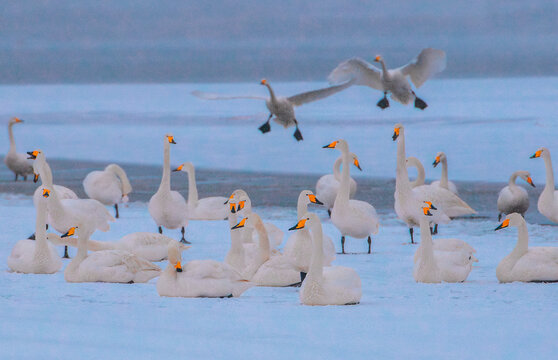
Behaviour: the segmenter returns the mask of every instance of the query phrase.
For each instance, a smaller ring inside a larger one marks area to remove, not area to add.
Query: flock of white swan
[[[298,197],[297,219],[283,248],[284,231],[264,220],[253,210],[250,198],[244,190],[237,189],[228,197],[218,196],[199,199],[193,163],[186,162],[172,171],[188,173],[188,201],[179,192],[171,190],[170,151],[176,140],[170,132],[163,137],[163,168],[160,186],[149,202],[148,209],[160,233],[131,233],[116,241],[106,242],[90,239],[96,230],[108,231],[114,219],[105,206],[114,206],[116,219],[119,215],[118,203],[127,202],[132,188],[124,170],[116,164],[110,164],[104,170],[90,172],[82,182],[88,199],[79,199],[73,191],[63,186],[53,184],[53,175],[44,152],[40,150],[17,154],[12,126],[23,121],[14,117],[8,124],[10,147],[4,161],[16,178],[31,176],[42,182],[33,195],[36,216],[35,239],[20,240],[14,246],[7,262],[12,271],[23,273],[50,274],[58,272],[64,265],[54,246],[66,245],[64,257],[68,257],[67,246],[77,247],[77,254],[64,269],[65,281],[73,282],[143,283],[158,277],[156,287],[159,296],[182,297],[237,297],[252,286],[300,286],[300,302],[307,305],[346,305],[359,303],[363,292],[360,277],[353,268],[331,265],[337,256],[332,239],[324,234],[320,218],[308,209],[309,204],[324,205],[341,236],[341,249],[344,254],[346,238],[366,239],[371,254],[372,236],[380,230],[379,218],[373,205],[353,198],[358,184],[350,176],[351,165],[360,168],[357,156],[350,151],[348,142],[342,139],[327,144],[323,148],[339,150],[340,156],[333,165],[333,174],[325,175],[318,180],[315,193],[304,189]],[[422,283],[462,282],[467,279],[477,258],[475,249],[461,239],[431,239],[440,224],[446,224],[456,217],[472,214],[476,211],[459,197],[458,189],[448,178],[448,159],[442,151],[435,156],[433,166],[442,165],[442,179],[425,185],[424,167],[417,158],[405,156],[405,126],[396,123],[393,135],[396,147],[395,213],[409,227],[410,241],[414,243],[413,228],[419,226],[421,240],[414,257],[413,278]],[[343,84],[286,98],[276,98],[267,80],[261,82],[269,89],[270,97],[266,102],[271,115],[260,131],[269,132],[271,116],[283,126],[296,126],[295,139],[302,139],[292,107],[325,97],[352,85],[366,85],[385,92],[377,106],[388,107],[387,94],[404,105],[414,99],[416,108],[425,109],[426,103],[416,96],[406,77],[418,88],[429,77],[445,68],[445,52],[425,48],[413,62],[399,69],[387,70],[382,57],[375,58],[383,67],[379,70],[360,59],[351,59],[340,64],[330,75],[330,81]],[[515,184],[517,176],[534,186],[528,171],[517,171],[511,175],[508,186],[501,190],[498,200],[499,221],[506,216],[496,230],[511,226],[518,227],[517,246],[497,265],[496,276],[500,282],[558,282],[558,247],[529,247],[526,223],[523,217],[529,206],[527,191]],[[228,221],[230,232],[230,248],[223,262],[212,260],[196,260],[183,263],[181,253],[191,246],[184,236],[189,220]],[[546,169],[546,186],[538,201],[538,210],[552,222],[558,222],[558,204],[549,149],[541,148],[531,158],[544,158]],[[178,241],[163,235],[163,229],[181,229],[182,238]],[[410,182],[407,167],[417,167],[417,179]],[[153,263],[167,259],[165,270]],[[49,226],[61,234],[46,233]],[[197,93],[207,98],[221,98],[213,95]]]

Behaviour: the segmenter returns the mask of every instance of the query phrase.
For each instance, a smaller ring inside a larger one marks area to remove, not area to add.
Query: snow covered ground
[[[459,237],[476,247],[479,261],[466,283],[430,285],[415,283],[412,276],[412,256],[417,247],[408,244],[408,230],[390,213],[381,215],[382,229],[373,240],[373,254],[338,255],[335,264],[354,267],[362,278],[363,296],[360,305],[341,307],[308,307],[299,305],[297,288],[253,288],[237,299],[178,299],[162,298],[157,295],[154,281],[147,284],[72,284],[64,282],[63,271],[53,275],[27,275],[8,273],[5,261],[14,243],[30,234],[34,225],[34,211],[30,197],[3,195],[0,200],[0,217],[6,221],[0,239],[0,270],[0,359],[77,358],[83,359],[138,358],[286,359],[387,358],[517,359],[526,358],[549,359],[555,357],[558,347],[555,337],[558,326],[557,304],[558,288],[555,284],[498,284],[495,275],[496,264],[515,246],[516,230],[493,231],[497,222],[484,220],[457,220],[443,228],[442,237]],[[229,247],[229,233],[226,222],[191,221],[186,233],[194,246],[184,254],[184,259],[223,259]],[[132,203],[121,210],[121,216],[108,233],[97,232],[93,237],[100,240],[115,239],[133,231],[153,231],[155,227],[144,203]],[[257,209],[266,218],[285,230],[296,222],[296,210],[285,208]],[[556,246],[555,227],[534,225],[529,227],[532,246]],[[331,236],[339,248],[338,234],[321,209],[317,209],[322,216],[325,233]],[[365,241],[348,239],[347,251],[358,252],[366,250]],[[176,231],[169,234],[179,237]]]

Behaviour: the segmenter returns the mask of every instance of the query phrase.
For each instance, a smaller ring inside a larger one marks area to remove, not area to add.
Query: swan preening
[[[558,282],[558,247],[529,247],[528,243],[529,237],[525,220],[521,214],[513,213],[506,216],[506,219],[494,230],[499,230],[511,226],[517,227],[518,231],[518,236],[516,245],[512,252],[501,261],[496,269],[496,275],[499,281],[503,283],[518,281],[525,282]]]
[[[341,237],[342,253],[345,253],[344,249],[345,239],[346,236],[357,238],[367,238],[368,244],[368,253],[371,253],[371,234],[377,234],[379,226],[379,220],[375,208],[370,204],[366,202],[358,200],[350,199],[350,164],[351,158],[348,143],[342,139],[323,146],[323,148],[331,148],[338,149],[342,154],[342,173],[340,186],[331,213],[331,218],[332,222],[341,233]]]
[[[83,187],[88,197],[96,200],[105,205],[114,206],[115,210],[115,217],[119,219],[119,213],[118,204],[128,202],[128,194],[132,191],[132,187],[128,179],[126,172],[117,164],[111,164],[101,171],[93,171],[88,174],[83,181]]]
[[[167,134],[164,138],[164,157],[162,177],[160,185],[156,193],[151,198],[148,205],[149,212],[158,227],[159,233],[163,233],[163,227],[170,229],[174,229],[181,228],[182,237],[181,240],[182,243],[189,243],[185,238],[185,228],[188,223],[188,209],[186,201],[182,195],[176,191],[171,191],[170,182],[170,145],[176,143],[172,134]]]
[[[33,175],[33,167],[31,162],[29,161],[24,153],[17,153],[16,148],[15,139],[13,133],[13,125],[24,121],[20,119],[15,117],[9,121],[8,126],[8,130],[10,145],[9,150],[4,159],[6,165],[15,175],[15,180],[17,182],[18,176],[22,176],[26,181],[28,175]]]
[[[291,126],[295,126],[295,131],[293,135],[297,141],[304,140],[298,126],[298,122],[295,116],[294,107],[322,99],[332,95],[345,89],[352,85],[352,81],[350,79],[340,84],[316,90],[310,91],[287,97],[282,97],[276,96],[271,86],[267,80],[263,79],[260,84],[266,86],[269,92],[269,97],[255,96],[231,96],[205,93],[198,91],[191,92],[193,95],[203,99],[212,100],[237,99],[252,99],[265,100],[266,106],[270,113],[267,121],[258,128],[262,133],[266,133],[270,131],[270,119],[286,128]]]
[[[546,170],[546,183],[544,189],[540,195],[538,201],[538,211],[553,222],[558,223],[558,194],[555,189],[551,156],[549,151],[546,147],[542,147],[533,154],[530,158],[537,158],[542,157],[544,161]]]
[[[316,184],[316,195],[328,210],[329,215],[331,215],[331,210],[333,207],[341,181],[341,176],[340,169],[343,159],[341,155],[334,163],[333,168],[333,174],[328,174],[321,177]],[[357,190],[357,182],[353,179],[351,177],[349,181],[350,185],[349,198],[353,198]],[[353,160],[353,165],[362,171],[357,157],[354,153],[350,153]]]
[[[412,61],[408,64],[402,67],[388,70],[383,58],[379,55],[375,57],[374,61],[381,63],[381,70],[371,64],[359,58],[353,58],[345,61],[337,66],[330,74],[328,78],[329,82],[333,84],[345,83],[348,81],[352,81],[354,85],[358,85],[367,86],[382,91],[385,95],[376,105],[382,109],[389,107],[389,102],[387,98],[387,94],[391,94],[391,98],[403,104],[407,104],[414,100],[414,106],[422,110],[426,109],[427,105],[422,99],[417,97],[410,84],[408,78],[412,81],[416,88],[421,87],[425,81],[434,75],[444,70],[446,66],[446,55],[444,51],[430,48],[426,48]]]
[[[321,222],[316,214],[309,212],[304,215],[290,230],[300,230],[309,226],[312,238],[312,253],[308,273],[301,286],[299,295],[301,303],[305,305],[344,305],[359,304],[362,294],[361,279],[355,270],[347,267],[337,266],[328,266],[324,267],[323,250],[323,232]]]
[[[535,186],[528,171],[516,171],[511,175],[507,186],[500,191],[497,202],[498,213],[498,221],[501,220],[502,215],[507,215],[513,213],[520,213],[523,217],[529,206],[529,198],[526,190],[515,183],[518,176],[534,188]]]

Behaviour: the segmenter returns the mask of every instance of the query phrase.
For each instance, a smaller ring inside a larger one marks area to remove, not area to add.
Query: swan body
[[[555,189],[554,184],[554,177],[550,152],[547,148],[543,147],[538,150],[531,158],[535,158],[542,157],[545,163],[546,173],[546,182],[545,187],[538,200],[538,211],[553,222],[558,223],[558,193]]]
[[[384,97],[377,105],[383,109],[389,107],[389,103],[386,97],[389,92],[392,99],[405,105],[414,100],[417,108],[423,110],[428,106],[425,102],[417,97],[409,82],[409,77],[416,88],[421,87],[425,81],[434,75],[444,70],[446,66],[446,55],[444,51],[430,48],[425,48],[415,59],[405,66],[395,69],[387,69],[384,60],[381,56],[377,56],[373,61],[381,63],[381,70],[371,64],[359,58],[354,58],[347,60],[340,64],[332,71],[328,77],[330,83],[335,84],[352,80],[355,85],[367,86],[384,92]]]
[[[308,273],[309,268],[312,255],[312,238],[309,230],[305,228],[295,232],[289,236],[284,249],[284,255],[291,259],[292,263],[299,272]],[[297,206],[297,218],[300,219],[308,212],[308,204],[312,203],[319,204],[320,200],[309,190],[303,190],[299,196]],[[324,266],[329,266],[335,259],[336,255],[335,247],[331,238],[324,234],[322,239],[323,247],[323,262]]]
[[[339,157],[335,162],[333,168],[333,174],[328,174],[321,177],[316,184],[316,195],[328,210],[332,210],[335,200],[340,185],[341,179],[340,167],[342,162],[342,157]],[[349,197],[353,198],[357,190],[357,182],[352,178],[349,179]],[[358,160],[355,154],[351,153],[353,160],[353,164],[360,169]]]
[[[288,230],[300,230],[307,226],[310,228],[312,237],[312,252],[311,261],[308,273],[301,286],[299,295],[301,303],[305,305],[344,305],[359,304],[362,294],[362,290],[361,279],[354,269],[340,266],[323,267],[323,232],[321,222],[316,214],[309,212],[308,211],[298,223]]]
[[[85,226],[80,224],[79,226],[73,227],[63,235],[63,237],[77,235],[78,250],[76,255],[68,265],[64,272],[64,277],[67,282],[99,282],[122,283],[144,283],[159,275],[161,270],[158,266],[142,258],[127,251],[121,250],[106,250],[96,251],[88,254],[88,239],[92,231]]]
[[[344,254],[344,246],[345,236],[350,236],[356,238],[368,238],[368,242],[369,246],[368,253],[371,253],[371,234],[377,234],[379,226],[379,220],[375,208],[370,204],[366,202],[352,199],[349,199],[350,159],[350,155],[348,143],[344,140],[339,140],[323,147],[325,148],[335,148],[341,151],[343,159],[341,184],[331,213],[331,218],[332,222],[342,234],[342,251]]]
[[[212,260],[197,260],[191,261],[182,266],[181,262],[182,258],[180,249],[177,242],[168,244],[168,265],[159,278],[156,285],[157,291],[160,296],[171,297],[238,297],[245,291],[253,286],[250,282],[244,281],[238,273],[233,269],[229,265]]]
[[[410,156],[412,157],[407,157],[406,162],[406,166],[407,170],[410,167],[415,167],[417,171],[417,177],[414,181],[410,182],[411,188],[413,188],[424,185],[425,183],[425,171],[424,167],[418,158],[414,157]]]
[[[437,181],[432,182],[431,185],[441,187],[446,189],[457,195],[458,195],[458,191],[456,185],[452,182],[448,180],[448,170],[447,157],[444,152],[438,152],[433,163],[433,167],[437,167],[438,164],[442,163],[442,172],[441,179]]]
[[[508,186],[504,187],[499,193],[497,203],[497,207],[499,212],[498,221],[500,221],[502,214],[508,215],[515,212],[524,216],[525,213],[529,207],[529,199],[527,191],[523,188],[516,185],[516,180],[518,176],[534,187],[535,187],[528,171],[516,171],[509,178]]]
[[[124,170],[116,164],[111,164],[101,171],[93,171],[87,174],[87,175],[83,181],[83,187],[88,197],[96,200],[105,205],[114,206],[116,211],[116,218],[119,218],[118,209],[118,204],[128,202],[128,194],[132,191],[132,187]]]
[[[528,243],[529,237],[525,220],[518,212],[507,215],[503,223],[499,225],[496,229],[497,230],[511,226],[515,226],[518,230],[518,239],[515,247],[512,252],[499,263],[496,269],[496,276],[501,283],[505,283],[517,281],[524,282],[558,282],[558,247],[529,247]]]
[[[47,208],[46,199],[41,199],[36,204],[36,218],[35,241],[26,239],[18,241],[14,246],[10,255],[7,261],[8,267],[13,271],[22,273],[49,274],[55,273],[60,270],[63,264],[61,259],[58,255],[53,245],[47,242],[46,230]]]
[[[172,134],[166,134],[164,142],[164,159],[162,177],[160,185],[156,193],[151,198],[148,205],[148,210],[151,216],[159,228],[159,233],[162,233],[162,227],[169,229],[174,229],[181,228],[182,232],[182,237],[181,242],[186,242],[184,234],[188,221],[188,209],[187,204],[183,196],[178,191],[171,191],[170,184],[170,144],[176,144]]]
[[[10,145],[9,150],[4,159],[6,165],[15,175],[15,180],[17,182],[18,176],[22,176],[26,181],[28,175],[33,175],[33,170],[32,163],[29,161],[24,153],[17,153],[16,148],[15,139],[13,133],[13,125],[17,123],[22,123],[23,120],[16,118],[12,118],[8,124],[8,130]]]
[[[274,122],[286,128],[293,126],[297,127],[293,135],[297,141],[303,140],[295,115],[294,107],[322,99],[332,95],[345,89],[352,85],[352,81],[349,80],[341,84],[307,92],[288,97],[282,97],[276,96],[271,86],[267,80],[263,79],[260,84],[266,86],[269,92],[269,97],[251,96],[230,96],[214,94],[210,94],[197,91],[192,92],[193,95],[207,100],[230,99],[252,99],[265,100],[266,106],[270,113],[268,119],[259,129],[262,133],[266,133],[270,131],[270,121],[273,117]]]
[[[227,202],[227,198],[222,196],[210,197],[199,199],[197,190],[194,165],[188,161],[187,163],[181,164],[178,168],[172,171],[180,171],[188,173],[188,184],[189,188],[188,193],[188,203],[187,201],[189,219],[194,220],[223,220],[227,218],[228,214],[227,206],[223,203]]]

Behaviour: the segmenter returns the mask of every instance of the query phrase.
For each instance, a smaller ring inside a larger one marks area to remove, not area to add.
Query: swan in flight
[[[383,59],[379,54],[373,61],[381,63],[381,70],[371,64],[359,58],[353,58],[345,61],[337,66],[330,74],[328,79],[331,84],[337,84],[352,81],[356,85],[367,86],[382,91],[385,95],[376,105],[382,109],[389,107],[389,102],[387,98],[387,93],[391,94],[392,99],[405,105],[414,99],[414,106],[422,110],[426,109],[427,105],[422,99],[417,97],[410,84],[408,78],[412,81],[416,88],[421,87],[425,81],[434,75],[444,70],[446,66],[446,54],[444,51],[425,47],[417,57],[408,64],[402,67],[388,70]]]
[[[341,176],[340,169],[342,161],[342,155],[335,162],[333,166],[333,174],[327,174],[320,177],[316,184],[316,195],[328,210],[328,213],[331,217],[331,210],[333,207],[340,184],[341,180]],[[357,182],[352,178],[350,178],[350,187],[349,198],[353,198],[357,190]],[[357,156],[353,153],[350,154],[353,160],[353,165],[357,167],[362,172]]]
[[[83,187],[86,193],[89,198],[97,200],[103,204],[109,206],[114,206],[115,210],[115,218],[119,218],[118,203],[124,203],[128,202],[128,194],[132,191],[132,187],[128,179],[126,172],[117,164],[111,164],[101,171],[93,171],[87,174],[87,175],[83,181]]]
[[[558,282],[558,247],[529,247],[528,243],[529,237],[525,219],[518,212],[507,215],[506,219],[494,230],[498,230],[512,226],[518,227],[518,237],[516,245],[512,252],[501,261],[496,269],[496,275],[499,281],[503,283],[518,281],[525,282]]]
[[[98,282],[121,283],[145,283],[152,279],[160,274],[161,270],[158,266],[145,259],[123,250],[111,250],[95,251],[88,255],[88,241],[89,237],[94,230],[89,229],[87,225],[82,225],[80,222],[79,226],[73,226],[61,237],[77,236],[78,249],[76,255],[65,269],[64,274],[66,282]]]
[[[410,182],[411,188],[413,188],[424,185],[425,183],[425,171],[424,167],[418,158],[411,156],[406,158],[406,166],[407,170],[410,167],[415,167],[417,171],[417,176],[415,180]]]
[[[196,182],[194,165],[190,162],[185,162],[172,171],[175,172],[181,171],[188,173],[188,199],[187,203],[188,209],[188,217],[192,220],[223,220],[227,218],[228,214],[228,210],[225,202],[228,198],[220,196],[208,197],[200,199],[198,197],[198,192]]]
[[[513,213],[520,213],[523,217],[529,206],[529,199],[527,191],[523,188],[518,186],[516,183],[517,176],[524,180],[533,187],[536,187],[532,180],[528,171],[516,171],[509,178],[508,186],[504,187],[499,193],[497,203],[497,207],[499,212],[498,217],[498,221],[501,221],[502,215],[507,215]]]
[[[10,145],[9,150],[4,159],[6,165],[15,175],[15,180],[17,182],[18,176],[22,176],[27,181],[27,176],[33,174],[33,167],[31,162],[27,158],[25,154],[21,153],[17,153],[16,148],[15,139],[13,133],[13,125],[18,123],[22,123],[23,120],[14,117],[9,121],[8,125],[8,129]]]
[[[255,96],[231,96],[193,91],[192,95],[203,99],[210,100],[243,99],[250,99],[265,100],[266,106],[270,113],[267,121],[258,128],[262,133],[266,133],[271,130],[270,121],[274,115],[273,120],[285,128],[295,126],[295,131],[293,135],[297,141],[304,140],[298,126],[298,122],[295,116],[294,107],[298,106],[325,98],[343,90],[351,86],[352,82],[350,79],[338,85],[302,93],[288,97],[284,97],[276,96],[271,86],[267,80],[263,79],[260,84],[266,86],[269,92],[269,97]]]
[[[323,146],[323,148],[338,149],[342,154],[342,173],[340,185],[331,214],[331,218],[332,222],[341,233],[341,237],[342,253],[345,253],[344,249],[345,237],[350,236],[356,238],[367,238],[368,244],[368,254],[371,254],[371,234],[378,234],[379,220],[375,208],[370,204],[366,202],[349,198],[350,188],[350,166],[351,158],[348,143],[342,139]]]
[[[442,163],[442,172],[441,179],[437,181],[432,182],[431,185],[441,187],[446,189],[457,195],[458,195],[458,191],[456,185],[452,182],[448,180],[448,170],[447,157],[444,152],[438,152],[432,165],[433,165],[434,169],[438,164]]]
[[[550,152],[546,147],[542,147],[533,154],[530,158],[537,158],[542,157],[544,161],[546,170],[546,182],[545,187],[538,199],[538,211],[553,222],[558,223],[558,193],[555,189],[554,181],[554,177]]]
[[[309,227],[311,232],[312,240],[312,251],[309,269],[307,275],[302,283],[299,295],[301,303],[305,305],[351,305],[359,303],[362,295],[362,289],[361,280],[357,272],[351,268],[339,266],[328,266],[324,267],[323,250],[323,231],[321,222],[316,214],[308,212],[292,227],[288,230],[299,230]]]
[[[159,233],[163,233],[162,227],[169,229],[181,228],[182,237],[180,241],[183,243],[189,243],[185,238],[185,228],[188,223],[188,209],[185,198],[177,191],[171,191],[170,182],[170,145],[176,143],[172,134],[166,134],[164,140],[164,157],[162,177],[160,185],[156,193],[151,198],[148,205],[148,211],[158,227]]]
[[[36,218],[35,241],[27,239],[18,241],[14,246],[10,255],[7,261],[8,267],[13,271],[23,273],[46,274],[56,273],[63,266],[62,261],[53,245],[48,243],[46,231],[47,209],[46,199],[42,198],[35,203],[36,213]],[[40,188],[45,197],[48,197],[50,193],[46,188]]]
[[[194,260],[184,264],[182,262],[181,250],[176,241],[168,244],[168,264],[165,270],[160,275],[156,285],[157,291],[160,296],[169,297],[185,297],[189,298],[200,297],[215,298],[234,297],[238,297],[245,291],[253,286],[253,284],[242,279],[240,275],[231,267],[225,263],[221,263],[213,260]]]

